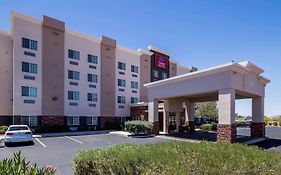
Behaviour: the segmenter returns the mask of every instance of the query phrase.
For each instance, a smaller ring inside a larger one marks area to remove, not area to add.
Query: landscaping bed
[[[216,143],[210,142],[192,143],[184,142],[171,142],[148,145],[135,145],[131,144],[115,146],[108,148],[85,151],[78,153],[74,159],[74,170],[76,175],[99,174],[147,174],[151,175],[155,174],[211,174],[234,175],[245,174],[259,175],[266,174],[280,174],[281,170],[281,157],[280,153],[269,151],[265,151],[253,146],[247,146],[239,144]]]

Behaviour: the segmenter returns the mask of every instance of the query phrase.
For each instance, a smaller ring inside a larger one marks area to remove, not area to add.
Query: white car
[[[28,126],[26,125],[11,125],[5,133],[4,139],[5,145],[7,145],[13,143],[28,142],[32,144],[33,144],[33,136],[32,132]]]

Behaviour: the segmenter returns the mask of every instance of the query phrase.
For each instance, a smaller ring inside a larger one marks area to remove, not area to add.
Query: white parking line
[[[64,137],[72,140],[78,143],[82,144],[84,143],[80,141],[68,136],[66,136]]]
[[[38,138],[34,138],[44,147],[48,147],[46,145],[41,142]]]

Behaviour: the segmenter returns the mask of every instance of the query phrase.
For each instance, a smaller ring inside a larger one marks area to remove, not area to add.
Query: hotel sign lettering
[[[169,61],[168,57],[167,56],[156,53],[155,54],[155,67],[157,67],[163,69],[168,69]]]

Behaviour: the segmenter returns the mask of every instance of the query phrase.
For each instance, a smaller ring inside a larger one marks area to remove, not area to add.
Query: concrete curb
[[[108,134],[113,131],[111,130],[102,130],[98,131],[87,131],[75,132],[71,132],[55,133],[44,133],[40,135],[34,135],[33,138],[40,138],[53,137],[57,137],[72,136],[78,136],[89,135],[104,134]]]
[[[1,148],[5,147],[4,143],[4,139],[2,138],[0,138],[0,148]]]
[[[200,143],[201,141],[189,139],[179,138],[177,138],[169,136],[164,136],[158,135],[154,137],[158,138],[167,139],[169,140],[180,141],[194,143]]]
[[[243,142],[240,144],[244,144],[249,145],[254,144],[268,140],[269,139],[265,137],[263,138],[258,138]]]

